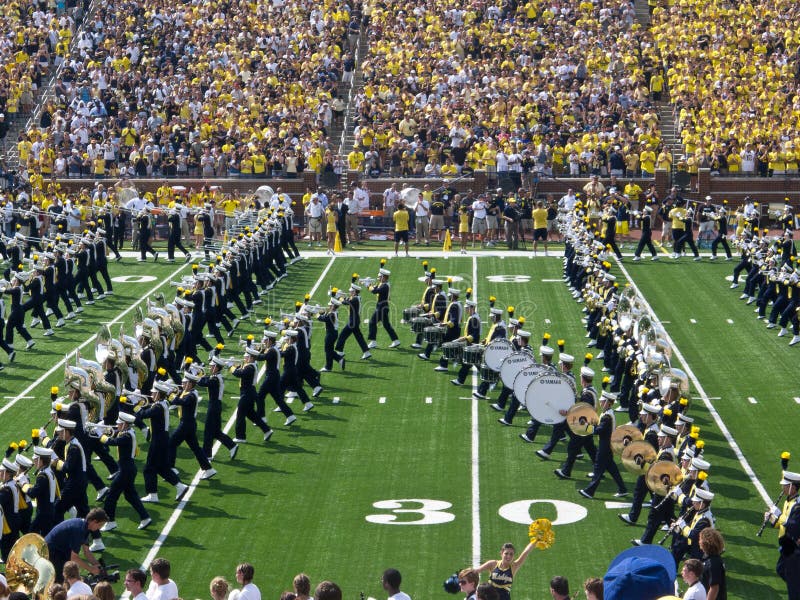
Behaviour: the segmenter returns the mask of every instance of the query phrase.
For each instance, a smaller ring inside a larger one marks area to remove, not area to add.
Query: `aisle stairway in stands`
[[[356,125],[355,121],[357,114],[357,109],[355,101],[356,96],[362,91],[364,84],[363,73],[361,68],[368,51],[369,40],[368,31],[362,26],[358,40],[357,48],[355,54],[355,69],[354,69],[352,90],[348,99],[344,122],[344,134],[342,137],[342,143],[340,147],[340,154],[345,158],[352,150],[355,142],[353,132]]]
[[[20,135],[32,126],[38,126],[42,110],[47,100],[52,98],[57,76],[60,71],[52,63],[49,72],[42,80],[42,85],[36,90],[32,113],[19,113],[10,126],[6,139],[6,147],[5,152],[0,152],[0,156],[4,161],[5,165],[11,170],[19,169],[17,142]],[[72,37],[73,45],[77,44],[86,25],[94,21],[94,17],[100,4],[100,0],[93,0],[81,18],[75,18],[75,32]],[[51,56],[51,60],[55,57]]]
[[[673,170],[678,161],[683,158],[683,150],[678,130],[678,123],[674,111],[674,107],[669,101],[667,90],[662,101],[656,102],[656,108],[659,120],[663,143],[670,148],[673,161]],[[649,28],[651,21],[649,8],[647,0],[636,0],[634,5],[636,18],[643,28]]]

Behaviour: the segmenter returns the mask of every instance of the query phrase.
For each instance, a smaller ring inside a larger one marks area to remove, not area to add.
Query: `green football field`
[[[178,454],[182,480],[196,483],[186,501],[176,505],[172,487],[160,482],[160,504],[148,505],[155,522],[146,532],[136,531],[137,517],[122,499],[117,517],[119,529],[104,535],[106,561],[127,570],[160,555],[171,560],[182,598],[207,598],[209,580],[219,574],[233,581],[236,563],[247,560],[256,566],[256,581],[266,598],[277,598],[299,571],[307,572],[314,584],[325,578],[340,583],[346,598],[383,595],[379,577],[385,568],[396,567],[404,576],[403,589],[414,598],[447,598],[441,583],[456,570],[497,556],[504,541],[525,546],[528,521],[541,516],[556,521],[554,547],[533,553],[515,579],[514,598],[547,598],[550,577],[564,574],[576,591],[585,578],[603,575],[611,559],[642,532],[647,508],[636,528],[624,525],[616,516],[627,509],[613,495],[613,481],[603,482],[592,502],[577,495],[592,467],[587,460],[577,462],[572,481],[559,481],[552,473],[566,453],[562,443],[547,463],[534,454],[550,437],[546,426],[532,445],[519,440],[529,415],[519,412],[512,427],[501,426],[490,402],[471,399],[475,378],[459,388],[449,383],[456,373],[438,374],[409,347],[414,336],[400,321],[402,309],[420,300],[423,258],[461,289],[474,288],[485,321],[491,294],[499,307],[514,306],[537,347],[544,331],[566,340],[566,350],[580,359],[587,350],[580,309],[561,280],[561,258],[491,252],[443,257],[438,248],[426,257],[387,259],[392,273],[392,320],[404,344],[390,351],[388,336],[380,329],[372,360],[362,361],[355,340],[347,341],[347,370],[323,374],[324,390],[311,413],[302,413],[296,400],[297,423],[285,428],[281,414],[267,414],[276,432],[267,445],[250,425],[249,442],[232,462],[224,448],[215,457],[216,479],[200,482],[197,464],[185,446]],[[730,597],[743,599],[784,597],[784,587],[773,571],[777,555],[775,530],[756,538],[767,497],[778,495],[781,451],[793,451],[800,393],[794,386],[798,350],[764,326],[728,286],[733,263],[626,262],[612,271],[638,287],[674,341],[673,365],[684,368],[692,381],[692,413],[706,443],[717,525],[725,536]],[[36,351],[18,352],[16,362],[0,374],[0,442],[23,439],[48,419],[49,387],[63,384],[64,356],[78,348],[93,359],[95,332],[105,322],[116,336],[121,323],[131,333],[134,308],[155,292],[174,293],[168,282],[190,272],[189,266],[131,262],[111,265],[116,295],[87,308],[81,324],[70,323],[50,339],[35,329]],[[278,317],[310,291],[313,303],[325,304],[329,286],[347,287],[352,273],[375,277],[382,253],[349,251],[338,258],[308,258],[290,267],[290,275],[265,297],[257,317]],[[222,354],[237,356],[239,336],[262,331],[259,322],[242,322]],[[316,367],[321,368],[323,327],[316,326],[313,347]],[[236,380],[228,376],[226,419],[235,408]],[[368,297],[363,316],[368,319],[375,301]],[[623,474],[632,490],[634,476]]]

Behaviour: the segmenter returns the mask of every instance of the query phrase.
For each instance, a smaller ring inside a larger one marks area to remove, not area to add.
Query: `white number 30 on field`
[[[388,511],[388,514],[370,514],[365,517],[368,522],[379,524],[402,525],[433,525],[451,522],[455,519],[455,514],[446,511],[453,506],[450,502],[440,500],[422,499],[391,499],[373,503],[374,508]],[[587,509],[575,503],[565,501],[548,499],[534,499],[530,500],[521,500],[503,505],[498,512],[499,516],[511,522],[527,525],[532,522],[531,509],[533,505],[549,505],[548,513],[555,510],[556,516],[552,521],[552,525],[563,525],[577,522],[585,518],[588,513]]]
[[[404,525],[431,525],[447,523],[455,520],[455,515],[445,510],[451,508],[452,504],[446,501],[426,499],[398,499],[394,500],[384,500],[373,503],[373,508],[388,510],[392,514],[373,514],[365,516],[368,522],[379,524]],[[407,519],[397,520],[401,515],[418,516],[412,520]]]

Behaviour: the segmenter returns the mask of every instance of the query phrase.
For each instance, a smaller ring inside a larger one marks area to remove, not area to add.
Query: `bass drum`
[[[545,373],[549,372],[554,373],[555,371],[551,367],[540,364],[534,364],[524,368],[515,376],[512,387],[514,394],[519,401],[524,402],[526,395],[527,388],[533,380]]]
[[[566,411],[576,402],[576,395],[574,383],[571,379],[560,373],[544,373],[533,380],[528,386],[525,393],[524,402],[532,418],[544,424],[554,424],[563,422],[567,418],[558,411]]]
[[[499,371],[501,380],[507,388],[512,388],[514,380],[519,372],[525,368],[532,366],[535,362],[533,356],[526,352],[513,352],[502,361]]]
[[[504,338],[498,338],[489,343],[486,348],[484,355],[484,362],[493,371],[498,372],[503,361],[507,357],[513,352],[513,346],[511,342]]]

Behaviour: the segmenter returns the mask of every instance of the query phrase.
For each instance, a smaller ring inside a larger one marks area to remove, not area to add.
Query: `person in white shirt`
[[[425,241],[426,245],[430,243],[429,234],[430,203],[421,194],[417,202],[414,207],[415,216],[416,236],[415,246]]]
[[[558,207],[560,211],[565,212],[570,212],[574,209],[577,199],[573,188],[569,188],[566,194],[559,199],[558,203]]]
[[[237,582],[241,584],[242,588],[238,595],[238,600],[261,600],[261,596],[259,588],[254,584],[252,582],[254,575],[254,567],[249,563],[242,563],[237,567],[236,574]]]
[[[681,576],[689,587],[683,596],[683,600],[706,600],[707,595],[704,587],[700,580],[703,570],[703,563],[698,559],[689,559],[684,562],[681,572]]]
[[[64,565],[62,572],[66,585],[69,586],[67,592],[67,598],[70,598],[81,595],[92,595],[92,590],[90,586],[80,579],[80,567],[75,561],[67,561]]]
[[[392,184],[392,186],[386,188],[383,194],[383,204],[384,218],[390,221],[395,211],[395,208],[400,197],[397,188],[397,184]]]
[[[390,568],[384,571],[382,578],[382,585],[389,595],[389,600],[411,600],[410,596],[404,592],[400,591],[400,587],[402,579],[400,572],[398,570]]]
[[[147,600],[174,600],[180,597],[177,585],[169,578],[171,567],[169,560],[161,558],[155,558],[150,566],[151,582],[146,593]]]
[[[131,569],[126,572],[124,582],[125,589],[129,593],[132,600],[148,600],[143,590],[147,577],[143,571],[139,569]]]
[[[483,195],[476,200],[472,204],[473,219],[472,223],[473,245],[474,246],[476,236],[480,236],[481,243],[482,245],[487,232],[487,204]]]
[[[322,222],[322,218],[324,214],[324,209],[321,203],[318,195],[312,195],[309,204],[306,209],[305,213],[308,219],[309,248],[316,241],[318,246],[321,245]]]

